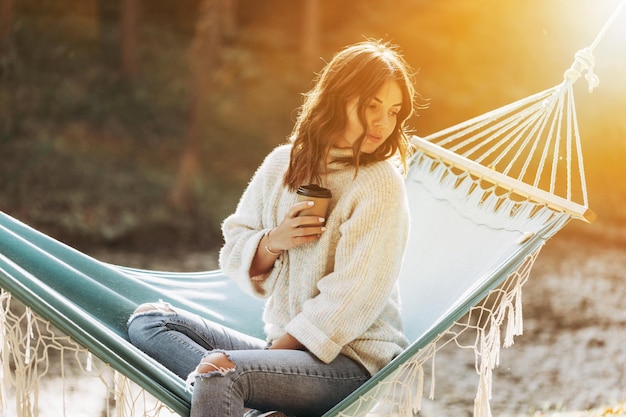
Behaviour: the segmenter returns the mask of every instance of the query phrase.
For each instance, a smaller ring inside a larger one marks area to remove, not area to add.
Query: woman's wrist
[[[277,257],[282,253],[282,250],[273,250],[270,241],[270,233],[275,229],[269,229],[265,234],[266,243],[264,246],[265,251],[271,255]]]
[[[272,248],[269,236],[274,229],[268,229],[263,236],[260,241],[255,255],[252,262],[249,272],[252,281],[259,283],[263,281],[267,278],[267,273],[273,266],[275,261],[281,254],[283,250],[276,250]]]

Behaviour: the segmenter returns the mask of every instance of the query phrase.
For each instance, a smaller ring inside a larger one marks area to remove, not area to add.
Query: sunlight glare
[[[572,45],[581,49],[588,46],[593,48],[595,54],[601,54],[614,60],[618,58],[624,59],[626,55],[626,0],[596,0],[594,1],[568,2],[564,10],[561,10],[566,18],[564,28],[569,34],[568,38],[577,43],[583,40],[584,44]]]

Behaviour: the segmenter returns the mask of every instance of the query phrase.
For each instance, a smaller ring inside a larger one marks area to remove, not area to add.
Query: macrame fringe
[[[109,405],[108,398],[104,398],[105,409],[101,415],[108,417],[156,417],[164,414],[173,415],[172,411],[127,378],[101,362],[88,351],[52,327],[50,323],[35,314],[28,308],[13,300],[9,292],[0,290],[0,416],[11,415],[17,417],[39,417],[41,381],[51,374],[51,368],[56,364],[60,365],[61,384],[57,387],[62,399],[62,410],[56,410],[59,416],[67,416],[69,403],[67,399],[68,390],[66,379],[76,377],[67,369],[77,369],[93,378],[94,383],[102,383],[106,389],[106,396],[114,399],[114,406]]]
[[[492,395],[493,369],[499,366],[501,345],[508,348],[514,344],[514,336],[523,334],[522,305],[522,287],[527,280],[531,269],[538,254],[538,249],[534,254],[528,257],[515,272],[511,274],[505,283],[506,288],[501,288],[493,291],[500,291],[498,300],[489,315],[489,324],[480,330],[480,349],[476,351],[476,361],[479,378],[479,383],[474,405],[474,417],[492,417],[490,402]],[[501,327],[506,324],[504,343],[501,338]]]

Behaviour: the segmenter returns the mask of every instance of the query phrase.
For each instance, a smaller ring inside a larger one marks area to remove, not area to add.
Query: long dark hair
[[[361,153],[360,148],[365,136],[364,133],[353,145],[353,156],[344,162],[354,165],[358,172],[359,165],[366,165],[398,155],[405,169],[411,147],[404,123],[413,114],[416,93],[412,81],[412,71],[394,45],[377,41],[365,41],[347,47],[336,54],[320,73],[313,88],[306,94],[290,139],[293,143],[289,167],[284,176],[284,184],[293,191],[306,182],[319,183],[324,172],[326,159],[330,150],[338,140],[347,123],[346,104],[351,99],[359,96],[358,113],[365,130],[365,107],[385,83],[390,80],[397,81],[403,95],[402,105],[397,117],[396,125],[390,137],[372,153]]]

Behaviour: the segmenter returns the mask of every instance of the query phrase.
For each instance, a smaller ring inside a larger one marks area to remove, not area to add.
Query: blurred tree
[[[11,37],[14,12],[15,0],[0,0],[0,82],[3,87],[0,92],[0,137],[5,137],[15,130],[16,126],[16,91],[17,87],[15,82],[12,79],[15,74],[15,60],[13,46]]]
[[[140,9],[140,0],[122,0],[120,22],[120,45],[121,73],[124,78],[131,81],[135,80],[139,74],[138,43],[138,24]]]
[[[115,49],[118,28],[117,24],[120,19],[120,2],[107,0],[96,0],[97,22],[97,27],[99,32],[100,50],[101,58],[105,65],[114,65],[118,57],[116,53],[119,49]]]
[[[10,54],[10,41],[11,29],[13,17],[13,13],[15,0],[0,0],[0,60],[4,61]]]
[[[237,0],[221,0],[222,18],[221,24],[222,28],[222,32],[225,36],[229,38],[235,35],[237,28],[237,21],[236,17],[237,13]]]
[[[206,115],[207,105],[210,93],[215,85],[216,73],[220,70],[221,62],[220,58],[222,46],[223,32],[221,24],[224,11],[224,0],[201,0],[198,6],[198,14],[194,37],[191,44],[189,57],[192,85],[190,90],[192,94],[187,117],[187,130],[184,147],[182,152],[177,175],[169,194],[169,201],[177,209],[189,212],[195,209],[196,203],[193,188],[194,183],[198,175],[199,158],[198,153],[203,119]]]
[[[304,7],[302,45],[303,63],[306,71],[312,70],[316,70],[320,63],[319,61],[320,51],[319,41],[320,37],[320,7],[319,0],[304,0]]]

